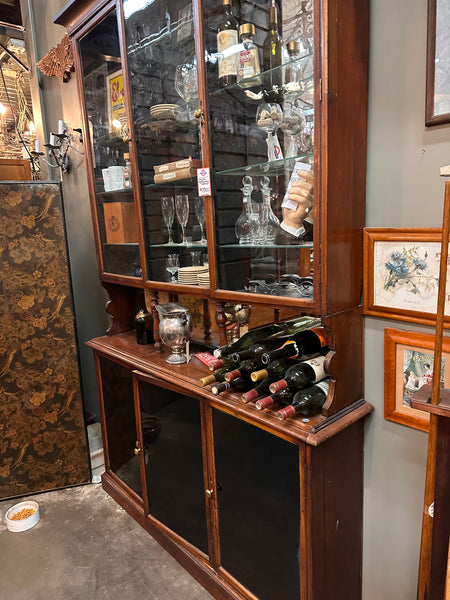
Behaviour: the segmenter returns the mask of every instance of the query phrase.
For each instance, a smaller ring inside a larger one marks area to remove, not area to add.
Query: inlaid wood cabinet
[[[112,318],[108,335],[89,341],[95,356],[106,463],[103,487],[217,598],[240,600],[351,600],[361,598],[363,419],[372,409],[363,399],[363,321],[360,304],[362,281],[362,228],[364,224],[369,0],[234,0],[231,8],[240,25],[254,25],[254,46],[238,38],[227,48],[217,47],[217,33],[224,10],[222,0],[71,0],[53,20],[65,26],[72,40],[86,135],[86,161],[100,281],[110,295],[107,310]],[[225,304],[251,305],[254,316],[272,311],[274,321],[288,313],[316,315],[331,334],[326,366],[331,389],[320,414],[281,423],[269,409],[261,413],[229,392],[217,397],[197,383],[206,370],[196,358],[184,365],[167,365],[159,334],[156,306],[164,298],[189,297],[203,308],[204,340],[194,338],[194,349],[225,342]],[[303,211],[290,212],[287,192],[299,169],[310,170],[314,182]],[[154,345],[137,345],[132,318],[145,304],[154,316]],[[262,50],[275,14],[283,44],[280,66],[267,67]],[[249,51],[259,53],[261,72],[245,71]],[[215,305],[219,339],[211,336],[210,306]],[[225,63],[234,75],[221,87]]]

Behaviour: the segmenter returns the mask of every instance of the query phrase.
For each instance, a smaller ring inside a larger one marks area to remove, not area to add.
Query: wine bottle
[[[269,30],[263,44],[263,67],[266,72],[280,66],[283,64],[283,42],[278,30],[278,10],[274,0],[272,2],[269,11]],[[283,76],[281,68],[276,71],[270,73],[269,79],[271,88],[268,92],[267,100],[274,102],[282,102],[282,90]]]
[[[314,327],[293,335],[279,348],[265,353],[261,357],[262,364],[267,364],[276,359],[283,358],[295,358],[304,359],[321,353],[328,345],[329,341],[327,331],[322,327]]]
[[[246,392],[254,386],[253,382],[243,377],[239,377],[230,381],[225,381],[212,386],[211,390],[213,394],[218,395],[224,391],[241,392]]]
[[[224,376],[226,381],[230,381],[234,379],[248,375],[254,371],[259,368],[260,364],[254,360],[248,358],[248,360],[241,362],[236,369],[228,372]]]
[[[210,371],[214,371],[219,368],[226,367],[228,371],[233,368],[237,366],[241,361],[233,359],[233,355],[231,356],[225,357],[221,359],[216,358],[212,360],[208,363],[208,367]]]
[[[327,398],[329,387],[329,380],[327,379],[314,385],[296,392],[291,404],[283,408],[277,412],[277,419],[284,420],[298,413],[305,415],[310,415],[320,411]]]
[[[269,391],[269,387],[272,382],[274,382],[274,378],[268,377],[259,382],[256,386],[248,391],[241,395],[242,402],[246,403],[251,402],[261,397],[265,396]]]
[[[285,337],[279,338],[275,338],[259,341],[251,345],[248,349],[236,352],[231,355],[231,358],[237,362],[239,362],[248,359],[253,359],[257,361],[260,361],[262,355],[274,349],[278,349],[282,343],[291,338]]]
[[[201,378],[199,381],[202,386],[204,386],[217,382],[221,382],[225,380],[224,376],[227,371],[228,373],[228,369],[227,367],[223,367],[219,369],[218,369],[212,374],[208,376]]]
[[[275,382],[270,385],[270,392],[275,393],[284,389],[289,389],[292,393],[314,383],[322,380],[327,377],[324,364],[325,360],[325,356],[318,356],[318,357],[293,365],[286,370],[284,377],[280,380]]]
[[[286,388],[278,392],[262,398],[255,403],[255,407],[259,410],[263,410],[270,407],[274,404],[280,404],[285,406],[292,403],[294,394],[290,390]]]
[[[218,69],[219,85],[221,88],[237,83],[238,61],[238,31],[239,27],[238,22],[232,13],[232,0],[223,0],[223,16],[217,31],[217,50],[219,54],[219,62]],[[231,47],[235,46],[234,52]]]
[[[248,349],[253,344],[262,340],[267,340],[276,337],[288,336],[309,328],[320,325],[320,320],[309,316],[302,316],[277,323],[273,323],[256,328],[249,331],[232,344],[223,346],[214,350],[214,357],[219,358],[233,354],[235,352]]]
[[[281,378],[283,377],[289,365],[284,359],[281,359],[268,363],[265,368],[260,370],[251,372],[250,378],[253,382],[257,382],[261,380],[270,376]]]

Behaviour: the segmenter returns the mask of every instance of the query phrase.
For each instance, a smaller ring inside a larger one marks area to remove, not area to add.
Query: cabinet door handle
[[[136,445],[134,449],[134,453],[135,455],[139,455],[139,454],[141,450],[139,443],[139,441],[136,441]]]
[[[213,496],[213,490],[211,489],[206,489],[206,493],[205,491],[207,497],[210,498]]]

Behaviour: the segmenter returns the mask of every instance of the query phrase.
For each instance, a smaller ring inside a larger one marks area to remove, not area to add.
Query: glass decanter
[[[243,193],[243,210],[236,222],[235,227],[235,233],[240,245],[248,244],[252,244],[256,243],[259,235],[260,225],[259,215],[255,210],[251,199],[251,195],[253,190],[252,179],[250,176],[246,176],[242,179],[243,185],[242,191]]]
[[[260,243],[272,245],[275,243],[276,236],[279,229],[279,221],[272,209],[271,204],[271,189],[269,186],[270,180],[266,175],[262,179],[261,191],[263,200],[262,203],[262,207],[260,212],[261,216],[260,229]]]

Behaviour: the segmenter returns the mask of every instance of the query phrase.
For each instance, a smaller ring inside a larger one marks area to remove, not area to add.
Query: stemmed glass
[[[204,229],[206,221],[205,209],[204,198],[202,197],[195,197],[194,200],[194,205],[195,213],[201,229],[201,238],[198,243],[204,244],[207,241],[204,234]]]
[[[171,229],[174,219],[175,214],[174,205],[174,201],[173,197],[161,197],[161,208],[164,221],[168,230],[168,237],[169,235],[168,243],[169,245],[173,244],[172,232]]]
[[[180,195],[175,195],[175,202],[176,212],[177,218],[182,228],[182,244],[187,245],[185,233],[185,228],[188,221],[189,215],[189,199],[187,194]]]
[[[279,141],[276,132],[280,127],[283,120],[283,112],[280,105],[275,103],[273,104],[263,103],[258,108],[256,118],[257,126],[267,133],[268,160],[271,161],[283,159],[283,154],[281,150]]]
[[[180,267],[180,263],[179,256],[178,254],[169,254],[167,258],[166,259],[166,269],[171,275],[171,282],[176,283],[177,283],[177,279],[176,274],[178,271]]]

